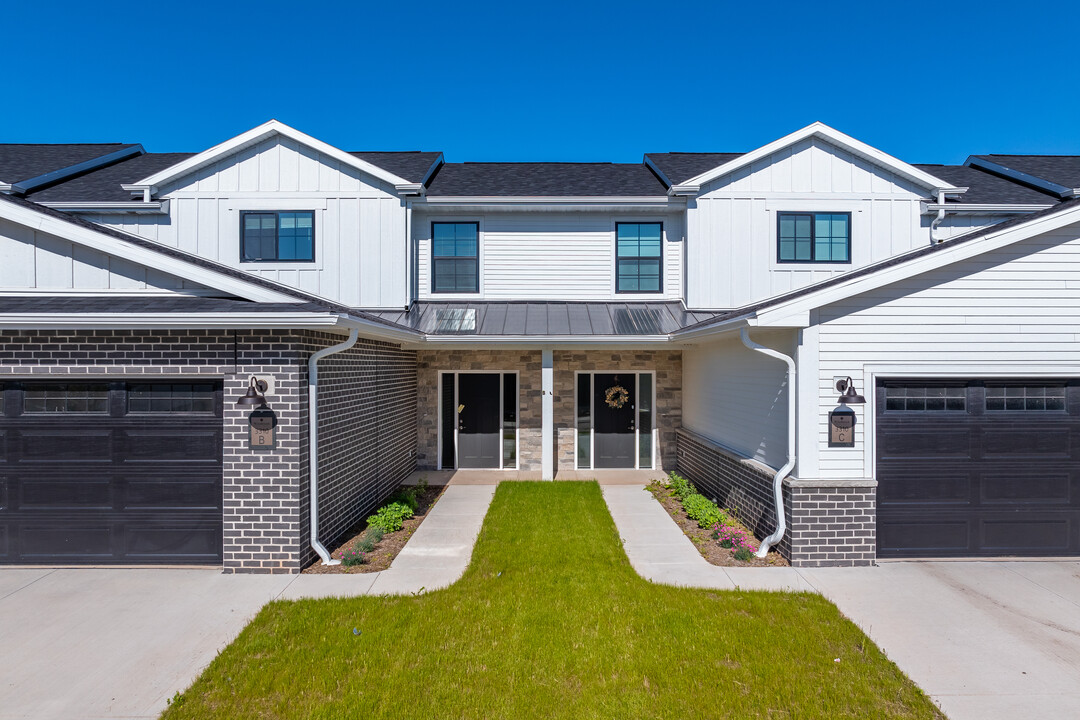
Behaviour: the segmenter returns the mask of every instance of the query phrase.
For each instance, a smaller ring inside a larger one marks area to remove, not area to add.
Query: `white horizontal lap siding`
[[[379,181],[289,139],[270,139],[242,150],[160,189],[159,197],[170,199],[170,216],[94,216],[95,221],[352,306],[377,307],[403,307],[407,304],[405,208],[401,199]],[[316,244],[314,263],[241,263],[239,257],[239,213],[244,210],[313,210],[315,214]]]
[[[827,412],[835,407],[838,394],[833,385],[834,377],[853,376],[858,389],[872,401],[871,375],[892,376],[937,374],[971,377],[1033,373],[1080,377],[1080,225],[1074,225],[822,308],[817,314],[820,323],[818,437],[820,452],[820,473],[823,478],[863,478],[873,473],[871,426],[873,404],[857,407],[856,448],[827,448]]]
[[[94,251],[58,237],[5,220],[0,220],[0,290],[55,290],[164,289],[168,290],[197,289],[201,286],[152,268],[148,268],[121,258]]]
[[[929,194],[887,171],[820,140],[812,139],[796,144],[711,183],[688,209],[687,254],[687,291],[689,304],[694,307],[723,308],[741,306],[799,288],[929,243],[929,221],[922,223],[920,199]],[[852,262],[848,264],[777,264],[776,231],[777,213],[785,211],[851,212],[852,216]]]
[[[787,451],[787,399],[786,366],[747,348],[736,338],[687,347],[683,353],[683,426],[741,454],[777,468],[785,464]],[[791,331],[753,332],[752,340],[789,354],[794,351],[794,335]]]
[[[646,218],[580,211],[576,213],[496,213],[455,217],[417,213],[414,217],[414,234],[416,238],[419,294],[422,299],[439,299],[447,296],[431,292],[432,253],[431,222],[479,222],[481,243],[480,294],[475,298],[486,300],[570,300],[625,301],[673,300],[682,298],[682,223],[678,217]],[[651,222],[661,220],[664,225],[662,294],[617,294],[615,286],[615,226],[617,222]]]

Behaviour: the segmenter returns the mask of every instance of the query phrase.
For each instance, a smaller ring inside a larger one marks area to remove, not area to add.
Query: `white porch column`
[[[542,353],[542,480],[553,480],[555,466],[554,443],[553,403],[554,384],[553,379],[553,351],[545,348]]]

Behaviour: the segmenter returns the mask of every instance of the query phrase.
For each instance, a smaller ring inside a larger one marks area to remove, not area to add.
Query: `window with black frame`
[[[453,222],[434,222],[432,226],[432,293],[479,293],[478,249],[479,251],[478,232],[479,224],[474,222],[459,223]]]
[[[314,211],[283,212],[279,211],[245,211],[241,214],[241,262],[314,262]]]
[[[662,291],[662,223],[616,223],[616,293],[658,293]]]
[[[778,216],[778,262],[783,263],[850,263],[851,253],[851,213],[780,212]]]

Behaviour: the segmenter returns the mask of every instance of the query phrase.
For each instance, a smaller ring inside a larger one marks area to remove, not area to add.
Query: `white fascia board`
[[[65,221],[10,202],[0,202],[0,217],[30,228],[51,234],[72,242],[189,280],[201,285],[209,286],[250,300],[264,302],[304,302],[293,295],[245,282],[241,279],[130,243],[72,222]]]
[[[401,343],[414,343],[423,342],[424,336],[421,332],[404,328],[399,329],[385,324],[361,318],[354,315],[339,315],[338,320],[338,325],[344,328],[351,329],[356,328],[367,337]]]
[[[933,214],[942,209],[951,215],[968,214],[1028,214],[1051,208],[1055,204],[995,204],[991,203],[975,204],[940,203],[924,203],[924,209],[922,214]]]
[[[14,183],[9,186],[9,190],[21,194],[25,194],[45,185],[56,182],[70,176],[95,169],[102,166],[133,156],[144,154],[144,149],[139,143],[129,147],[73,165],[64,167],[41,175]]]
[[[79,212],[108,214],[119,213],[158,214],[168,214],[169,200],[145,202],[141,201],[119,202],[108,202],[104,201],[94,202],[61,201],[53,202],[43,202],[37,203],[43,206],[68,212]]]
[[[686,202],[680,198],[666,196],[631,197],[599,196],[455,196],[425,197],[414,204],[415,209],[432,208],[456,208],[541,209],[547,207],[559,208],[569,206],[576,210],[619,208],[637,208],[656,209],[671,208],[682,209]]]
[[[9,183],[0,182],[0,192],[12,192],[12,185]]]
[[[339,317],[333,314],[289,313],[72,313],[66,314],[48,313],[44,314],[0,314],[0,329],[192,329],[215,328],[240,329],[299,329],[303,328],[328,329],[338,325]]]
[[[421,340],[425,346],[442,346],[459,348],[463,346],[472,345],[479,348],[493,345],[523,347],[550,347],[557,346],[570,347],[593,346],[605,347],[618,346],[664,345],[672,342],[672,335],[628,336],[515,336],[433,336],[427,335]],[[411,342],[418,342],[415,337]]]
[[[265,123],[128,186],[124,189],[138,190],[159,187],[240,150],[276,135],[284,136],[332,158],[343,164],[357,169],[394,186],[412,187],[416,185],[379,167],[299,131],[276,120],[271,120]]]
[[[820,290],[757,312],[758,321],[761,326],[771,325],[795,314],[808,311],[853,296],[998,249],[1031,237],[1080,222],[1080,206],[1063,212],[1027,221],[1018,225],[966,242],[959,243],[953,247],[945,247],[935,252]]]
[[[961,189],[955,186],[822,123],[816,122],[801,129],[677,185],[672,187],[672,193],[697,192],[705,184],[728,174],[803,140],[813,137],[819,137],[875,164],[886,168],[918,184],[933,190],[953,194],[960,193]]]

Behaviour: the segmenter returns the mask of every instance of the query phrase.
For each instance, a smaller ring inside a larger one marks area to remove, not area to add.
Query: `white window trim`
[[[672,218],[661,216],[612,216],[609,227],[611,258],[609,280],[609,291],[611,300],[616,302],[665,301],[673,297],[668,274],[668,265],[672,251],[668,246],[668,231]],[[617,247],[617,225],[622,224],[655,224],[661,224],[661,291],[654,293],[618,293],[617,288],[617,266],[618,262]],[[676,291],[674,298],[682,297]]]
[[[426,257],[427,267],[426,278],[421,278],[420,286],[423,290],[423,300],[434,301],[478,301],[484,299],[485,291],[484,269],[485,255],[485,228],[483,216],[433,216],[422,219],[426,225],[419,240],[417,266],[419,271],[419,257]],[[478,227],[478,293],[435,293],[434,286],[433,225],[437,223],[476,223]]]

